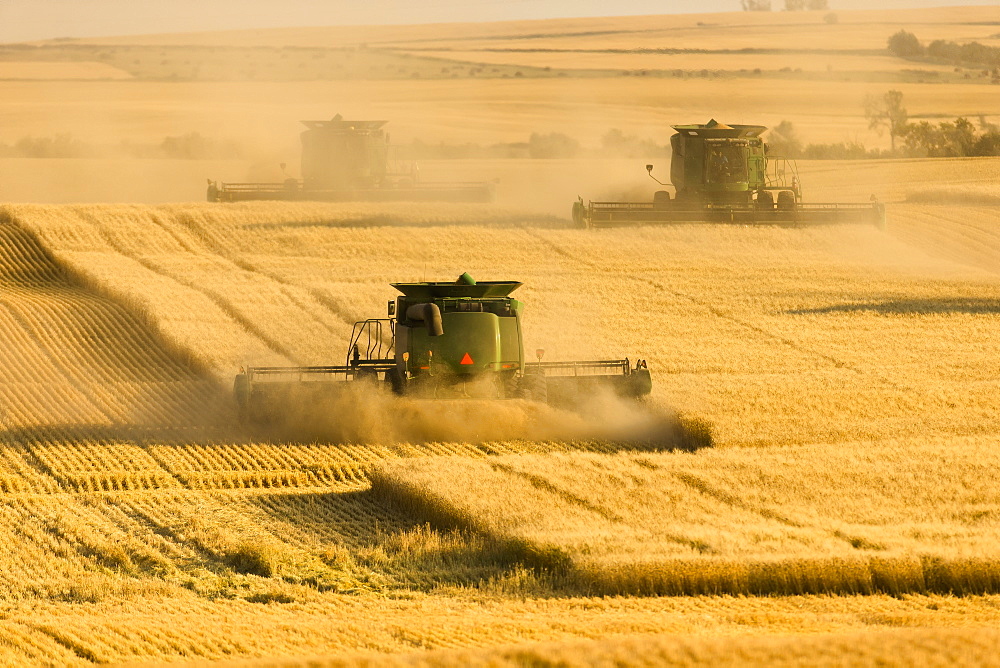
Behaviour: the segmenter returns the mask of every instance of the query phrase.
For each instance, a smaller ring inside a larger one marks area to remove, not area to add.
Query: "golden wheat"
[[[935,665],[1000,665],[994,651],[1000,635],[991,630],[953,630],[943,631],[886,630],[866,633],[841,633],[826,635],[778,635],[771,637],[737,637],[711,638],[671,635],[622,635],[612,639],[504,646],[482,650],[437,650],[388,658],[383,655],[355,655],[233,662],[229,665],[289,668],[304,666],[323,668],[378,665],[447,667],[486,664],[492,666],[557,665],[611,665],[624,667],[658,665],[719,666],[763,665],[770,666],[799,666],[804,664],[831,663],[838,665],[906,664]]]
[[[889,200],[890,235],[859,227],[806,230],[691,227],[590,232],[571,229],[564,216],[574,198],[649,197],[653,189],[639,161],[461,161],[423,165],[429,180],[502,178],[501,200],[513,206],[328,204],[4,206],[0,213],[0,437],[0,663],[7,665],[317,656],[320,663],[382,662],[388,653],[410,653],[399,662],[629,661],[631,656],[714,664],[734,656],[769,663],[819,662],[834,653],[854,661],[989,662],[998,618],[996,563],[997,501],[991,483],[998,420],[993,356],[998,305],[993,160],[803,162],[799,171],[808,202]],[[546,348],[546,358],[647,357],[654,374],[655,396],[641,410],[595,401],[573,416],[513,401],[500,406],[422,408],[383,394],[348,395],[331,407],[345,443],[311,442],[276,432],[262,443],[233,425],[226,394],[236,368],[248,362],[339,363],[354,320],[383,314],[391,280],[447,279],[466,269],[478,278],[524,280],[526,349]],[[566,132],[593,146],[611,126],[663,143],[669,123],[729,118],[771,124],[792,119],[807,141],[887,141],[867,132],[859,106],[865,94],[883,92],[910,62],[845,55],[707,57],[592,53],[586,66],[748,69],[746,75],[721,80],[632,78],[338,83],[335,98],[359,100],[355,114],[392,118],[396,137],[455,142],[523,141],[532,132]],[[299,109],[320,109],[332,101],[328,83],[114,83],[60,82],[0,82],[7,141],[70,131],[93,142],[156,141],[183,131],[258,137],[262,145],[292,145]],[[592,36],[594,20],[556,22],[549,37],[531,23],[479,27],[443,46],[441,26],[209,36],[215,43],[373,41],[456,49],[484,60],[513,58],[488,48],[738,47],[768,39],[813,50],[820,36],[838,49],[876,49],[901,25],[928,39],[980,40],[986,8],[884,14],[839,12],[839,27],[811,14],[731,15],[722,27],[703,17],[600,19],[604,29],[643,32]],[[204,176],[242,181],[249,167],[240,162],[32,161],[3,161],[3,199],[163,201],[201,197]],[[1000,92],[944,72],[950,83],[899,84],[912,114],[980,115]],[[639,450],[624,441],[674,409],[710,423],[720,449],[691,455]],[[867,595],[594,597],[599,593],[873,591]],[[788,66],[853,81],[755,80],[749,70]],[[82,78],[88,65],[34,65]],[[118,121],[92,124],[111,105]]]
[[[372,477],[376,490],[433,519],[486,532],[540,566],[563,570],[605,593],[732,594],[783,594],[809,592],[931,591],[960,593],[993,592],[1000,588],[1000,565],[991,556],[999,537],[995,513],[1000,501],[990,492],[996,442],[993,438],[791,448],[780,450],[736,450],[687,454],[582,454],[510,457],[486,460],[432,458],[384,464]]]
[[[467,269],[475,276],[524,280],[520,294],[527,304],[525,349],[544,348],[548,359],[642,356],[657,370],[654,401],[712,422],[719,444],[828,442],[932,433],[961,435],[992,432],[998,418],[991,399],[996,382],[987,365],[995,287],[989,275],[919,253],[872,229],[843,227],[807,230],[690,227],[642,228],[595,233],[546,227],[467,227],[447,224],[470,210],[444,207],[424,225],[350,227],[321,221],[380,219],[402,213],[375,205],[324,205],[215,207],[207,204],[157,207],[12,208],[9,213],[44,239],[57,257],[148,316],[175,347],[190,350],[225,383],[241,364],[287,360],[326,364],[340,362],[353,321],[382,313],[390,281],[446,277]],[[923,209],[901,209],[892,229],[908,238],[922,234]],[[970,208],[949,212],[956,222],[976,221],[988,231],[989,212]],[[496,248],[517,247],[498,275]],[[980,250],[956,237],[951,244],[971,258]],[[447,261],[433,251],[448,247]]]
[[[918,662],[941,652],[959,652],[957,639],[979,636],[987,645],[993,638],[997,618],[995,597],[971,600],[948,597],[704,597],[692,599],[546,598],[515,600],[479,594],[475,597],[413,594],[403,598],[326,594],[314,600],[291,601],[275,595],[269,603],[240,600],[203,600],[186,591],[165,599],[136,591],[117,593],[121,600],[80,604],[51,603],[31,609],[13,608],[1,627],[13,642],[0,646],[4,661],[37,664],[52,656],[80,657],[92,662],[120,662],[141,658],[152,661],[336,655],[380,662],[388,652],[413,654],[413,658],[447,660],[450,656],[426,655],[420,650],[507,646],[516,644],[608,638],[609,646],[594,651],[613,653],[615,641],[638,642],[637,634],[659,634],[666,646],[654,645],[648,651],[670,653],[675,649],[670,636],[687,638],[690,649],[711,654],[710,646],[776,652],[795,644],[781,636],[792,636],[801,642],[799,651],[820,656],[864,635],[901,643],[912,642],[907,656]],[[777,635],[773,639],[746,637],[766,632]],[[559,654],[558,647],[526,648]],[[977,657],[981,645],[977,641],[967,646]],[[869,656],[879,657],[877,645],[868,649]]]

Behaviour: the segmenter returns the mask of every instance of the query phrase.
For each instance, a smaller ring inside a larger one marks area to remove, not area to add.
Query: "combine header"
[[[435,201],[488,202],[494,200],[495,188],[493,183],[421,183],[415,162],[404,169],[394,169],[390,159],[388,135],[383,130],[386,121],[345,121],[339,114],[329,121],[302,121],[308,129],[302,133],[301,179],[290,178],[282,182],[266,183],[219,183],[210,179],[208,183],[207,199],[211,202],[228,202],[260,200],[370,201]]]
[[[391,285],[403,295],[388,303],[388,318],[364,320],[355,324],[344,366],[286,367],[250,367],[237,374],[233,388],[241,419],[257,422],[281,415],[283,402],[292,401],[299,404],[314,397],[330,396],[350,383],[364,381],[383,383],[399,395],[429,398],[521,398],[567,406],[603,386],[622,397],[640,398],[651,392],[651,379],[645,361],[624,359],[586,361],[542,362],[543,350],[536,351],[538,362],[525,361],[521,323],[523,304],[509,295],[523,284],[516,282],[477,282],[465,273],[455,282],[396,283]]]
[[[760,136],[768,128],[756,125],[727,125],[712,120],[706,125],[673,125],[676,132],[671,138],[670,184],[661,182],[652,175],[653,165],[645,165],[650,177],[661,185],[672,185],[675,190],[674,199],[667,190],[656,191],[650,202],[583,202],[582,197],[573,205],[572,216],[577,224],[586,228],[658,224],[711,223],[805,226],[841,223],[871,224],[883,230],[885,226],[885,206],[871,197],[870,202],[857,204],[803,203],[795,163],[778,156],[771,156]]]

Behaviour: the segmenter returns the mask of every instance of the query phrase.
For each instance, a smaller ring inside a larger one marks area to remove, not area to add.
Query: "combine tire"
[[[586,220],[586,208],[581,200],[573,203],[572,210],[572,219],[576,225],[582,228],[588,228],[589,226]]]
[[[246,424],[250,421],[249,408],[249,382],[246,374],[242,373],[237,375],[234,380],[234,398],[236,406],[237,416],[240,423]]]
[[[542,403],[548,403],[547,381],[545,376],[537,374],[524,375],[520,380],[520,396],[525,399]]]
[[[782,191],[778,193],[777,204],[778,211],[794,211],[796,207],[795,196],[791,191]]]
[[[653,198],[653,210],[665,210],[670,208],[670,193],[667,191],[661,190],[655,192]]]
[[[886,218],[885,205],[877,202],[873,206],[874,212],[873,214],[875,218],[875,225],[878,230],[884,232],[887,230],[887,223]]]
[[[757,211],[772,211],[774,208],[774,200],[770,191],[759,191],[755,204]]]
[[[406,381],[398,369],[394,369],[385,373],[385,379],[394,394],[401,396],[405,395],[406,391]]]

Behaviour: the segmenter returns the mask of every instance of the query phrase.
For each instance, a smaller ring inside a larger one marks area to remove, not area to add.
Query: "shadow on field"
[[[522,566],[520,560],[503,546],[481,533],[453,528],[436,528],[371,490],[339,493],[308,492],[271,494],[246,500],[309,545],[309,550],[330,567],[352,571],[372,571],[395,587],[428,591],[438,587],[473,587],[510,578],[512,571]]]
[[[868,312],[885,315],[991,314],[1000,313],[1000,298],[926,298],[922,299],[905,299],[849,303],[806,309],[786,310],[784,314],[799,315]]]

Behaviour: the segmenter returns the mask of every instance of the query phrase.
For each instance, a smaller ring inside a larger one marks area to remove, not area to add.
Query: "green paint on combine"
[[[479,397],[496,398],[521,398],[566,405],[578,402],[580,397],[604,387],[621,396],[639,398],[649,394],[652,382],[645,361],[624,359],[554,362],[533,361],[525,360],[522,332],[524,304],[510,295],[523,284],[510,281],[476,282],[467,272],[453,282],[396,283],[391,285],[402,294],[388,303],[388,317],[356,322],[344,365],[307,367],[249,367],[235,377],[234,392],[241,415],[251,421],[282,412],[276,405],[282,397],[299,392],[335,392],[347,382],[368,380],[383,383],[397,394],[433,398]]]
[[[653,176],[653,164],[645,167],[657,184],[674,187],[673,198],[668,190],[657,190],[650,201],[642,202],[576,201],[572,209],[572,217],[577,224],[586,228],[638,225],[701,223],[720,223],[801,226],[844,223],[870,224],[885,229],[885,208],[873,195],[864,203],[803,203],[796,162],[769,153],[768,147],[761,136],[768,128],[758,125],[726,125],[713,120],[706,124],[675,125],[671,143],[670,183],[661,182]]]

